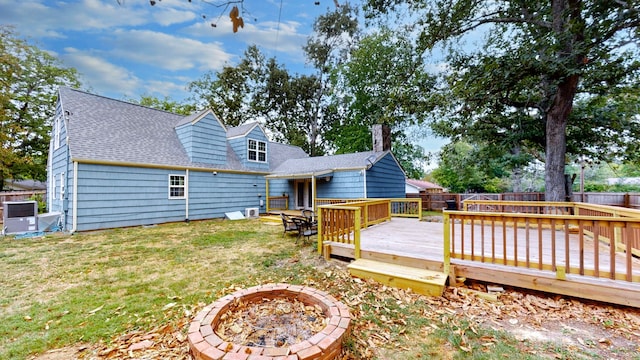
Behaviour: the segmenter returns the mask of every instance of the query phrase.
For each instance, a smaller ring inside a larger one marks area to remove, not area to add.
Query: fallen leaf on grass
[[[92,310],[88,312],[90,314],[94,314],[103,309],[104,307],[104,305],[103,305],[99,306],[99,307]]]

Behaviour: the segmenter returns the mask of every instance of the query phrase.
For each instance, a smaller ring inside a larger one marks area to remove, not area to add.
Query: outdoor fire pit
[[[267,284],[237,291],[205,307],[191,322],[188,333],[189,346],[194,357],[198,360],[238,359],[255,360],[283,359],[290,360],[335,359],[341,352],[343,342],[349,334],[351,320],[348,308],[329,294],[313,288],[286,284]]]

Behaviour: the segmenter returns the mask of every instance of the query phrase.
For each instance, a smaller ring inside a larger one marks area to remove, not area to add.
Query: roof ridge
[[[179,114],[164,110],[142,105],[137,103],[130,102],[125,100],[108,97],[103,95],[95,94],[85,90],[81,90],[69,87],[70,86],[60,86],[60,89],[64,88],[71,91],[100,98],[111,101],[113,101],[125,104],[139,107],[164,113],[174,115],[185,117],[192,116],[190,115],[185,115]],[[197,110],[196,113],[200,113]]]

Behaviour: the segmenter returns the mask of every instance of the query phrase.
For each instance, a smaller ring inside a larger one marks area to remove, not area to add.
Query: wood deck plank
[[[366,259],[358,259],[348,265],[349,272],[355,276],[363,278],[371,278],[383,284],[404,289],[410,289],[415,292],[422,294],[433,296],[438,296],[442,295],[448,276],[441,272],[394,264]]]
[[[443,239],[444,229],[442,223],[419,221],[415,219],[394,218],[390,221],[361,230],[361,251],[374,251],[429,260],[443,261]],[[615,259],[615,268],[626,269],[628,265],[627,257],[618,252],[614,257],[608,256],[596,257],[593,252],[598,247],[603,254],[609,254],[609,246],[603,243],[595,244],[592,239],[586,238],[582,239],[584,245],[579,244],[581,240],[579,234],[570,234],[569,241],[565,243],[565,236],[559,231],[552,231],[548,229],[538,231],[539,236],[530,237],[528,258],[531,263],[554,263],[558,266],[566,266],[565,247],[569,244],[569,264],[576,274],[581,268],[589,270],[611,268],[611,258]],[[464,249],[466,255],[471,255],[472,250],[477,260],[483,255],[488,262],[498,254],[500,262],[514,260],[514,254],[518,254],[518,262],[523,266],[527,261],[527,242],[519,240],[517,252],[510,248],[504,249],[504,241],[495,241],[492,246],[483,245],[483,241],[478,241],[479,235],[483,232],[480,224],[475,225],[473,233],[477,235],[472,249],[470,234],[472,233],[470,224],[462,227],[458,223],[456,227],[458,235],[463,229],[467,236],[463,244],[457,237],[455,244],[456,249],[459,253]],[[513,226],[484,225],[490,227],[495,227],[495,233],[500,234],[504,233],[508,239],[515,237]],[[640,259],[632,259],[632,274],[640,277]],[[491,244],[494,231],[484,231],[485,241]],[[517,237],[522,239],[526,238],[526,228],[519,228]],[[585,255],[582,265],[580,254],[582,250]],[[552,237],[556,239],[555,247],[551,242]],[[594,259],[598,259],[598,268],[594,263]],[[507,258],[503,259],[502,254],[506,254]]]

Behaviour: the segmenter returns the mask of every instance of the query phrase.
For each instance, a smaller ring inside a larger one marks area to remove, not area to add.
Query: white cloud
[[[137,89],[141,86],[141,80],[131,72],[124,68],[110,63],[104,59],[74,48],[65,48],[65,53],[61,55],[65,62],[76,69],[83,77],[85,87],[96,89],[102,92],[109,92],[112,94],[124,94],[130,96],[137,93]]]
[[[201,71],[216,70],[220,69],[232,56],[224,51],[219,43],[206,43],[188,38],[179,37],[168,34],[146,30],[117,30],[109,37],[104,40],[113,46],[108,52],[108,56],[113,56],[170,71],[197,69]]]

